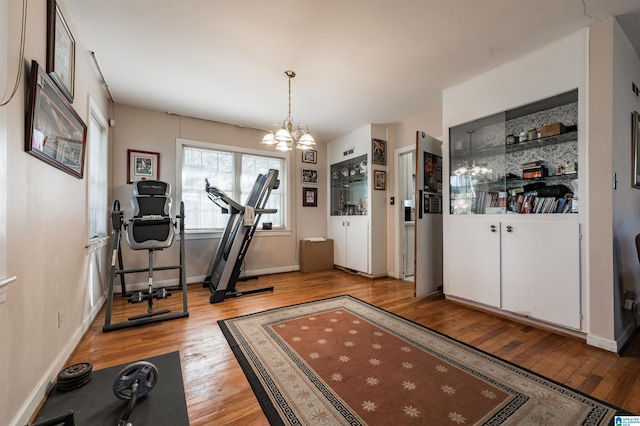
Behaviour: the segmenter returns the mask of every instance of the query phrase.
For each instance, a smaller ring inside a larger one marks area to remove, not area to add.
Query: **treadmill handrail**
[[[208,180],[206,180],[206,187],[205,189],[209,198],[215,203],[219,205],[216,201],[220,200],[231,207],[238,213],[244,212],[244,206],[243,206],[232,199],[223,191],[215,186],[210,186]]]

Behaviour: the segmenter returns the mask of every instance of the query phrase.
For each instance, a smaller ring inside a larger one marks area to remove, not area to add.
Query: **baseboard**
[[[586,343],[591,346],[611,352],[618,352],[618,346],[615,340],[606,339],[592,334],[588,334],[587,337]]]
[[[256,276],[265,275],[288,272],[297,271],[300,269],[299,265],[294,265],[288,266],[281,267],[260,269],[245,271],[241,273],[240,278],[244,276]],[[154,288],[174,287],[179,286],[179,278],[172,278],[174,279],[162,280],[153,281]],[[126,283],[127,292],[132,291],[143,291],[148,289],[148,281],[143,282],[131,283]],[[204,282],[206,276],[202,275],[203,276],[192,276],[186,278],[187,284],[200,283]],[[114,293],[121,293],[121,288],[119,284],[117,285],[114,284]]]
[[[102,296],[82,322],[81,327],[76,330],[69,343],[65,345],[64,350],[59,354],[46,372],[37,384],[20,409],[13,420],[8,424],[15,425],[23,425],[28,423],[28,422],[50,391],[60,371],[76,349],[82,338],[88,330],[100,311],[107,298],[106,293]]]
[[[607,339],[591,334],[587,334],[587,344],[602,349],[606,350],[611,352],[620,353],[624,346],[634,334],[635,328],[633,324],[628,324],[622,334],[614,340]]]

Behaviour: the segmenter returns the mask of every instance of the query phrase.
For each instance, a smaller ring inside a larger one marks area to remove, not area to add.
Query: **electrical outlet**
[[[58,329],[60,329],[63,321],[63,310],[64,309],[60,308],[57,313],[57,323]]]

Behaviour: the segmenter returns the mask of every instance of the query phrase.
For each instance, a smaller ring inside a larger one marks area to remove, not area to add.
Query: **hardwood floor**
[[[453,303],[440,297],[413,298],[413,283],[388,278],[373,280],[337,270],[307,274],[296,272],[263,276],[258,280],[238,284],[239,289],[274,286],[274,292],[227,299],[223,303],[209,304],[209,291],[198,284],[189,285],[188,293],[190,317],[133,328],[103,333],[104,308],[66,365],[89,361],[98,369],[129,362],[172,351],[180,350],[186,398],[191,425],[231,424],[246,425],[268,425],[267,421],[242,371],[215,321],[260,311],[344,294],[348,294],[419,323],[588,394],[634,413],[640,413],[640,335],[636,334],[621,356],[587,346],[584,342]],[[144,304],[130,305],[123,299],[115,297],[113,322],[143,312]],[[157,302],[158,309],[168,307],[175,311],[181,310],[181,295],[176,291],[171,298]]]

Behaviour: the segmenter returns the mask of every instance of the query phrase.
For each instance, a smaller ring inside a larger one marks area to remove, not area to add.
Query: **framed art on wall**
[[[160,154],[156,152],[133,150],[127,150],[128,160],[128,178],[127,183],[130,184],[137,181],[144,180],[159,180],[159,164]]]
[[[640,146],[640,115],[636,110],[632,114],[632,133],[631,131],[632,141],[632,186],[636,188],[640,189],[640,154],[638,150]]]
[[[302,171],[302,183],[305,184],[318,184],[318,171],[315,169],[307,169],[303,168]]]
[[[374,172],[374,189],[377,190],[385,190],[386,188],[386,171],[376,170]]]
[[[51,78],[36,61],[32,61],[30,90],[29,94],[25,151],[47,163],[80,179],[83,177],[87,129],[86,125]]]
[[[387,160],[386,159],[386,148],[387,142],[384,140],[372,138],[372,164],[386,165]]]
[[[303,206],[306,207],[310,206],[313,207],[317,207],[317,188],[312,188],[304,187],[303,190]]]
[[[73,102],[74,94],[75,64],[75,41],[56,0],[48,0],[47,13],[47,71],[51,76],[69,102]]]
[[[313,164],[317,163],[317,151],[315,150],[304,150],[306,151],[302,151],[302,162],[305,163],[313,163]]]

